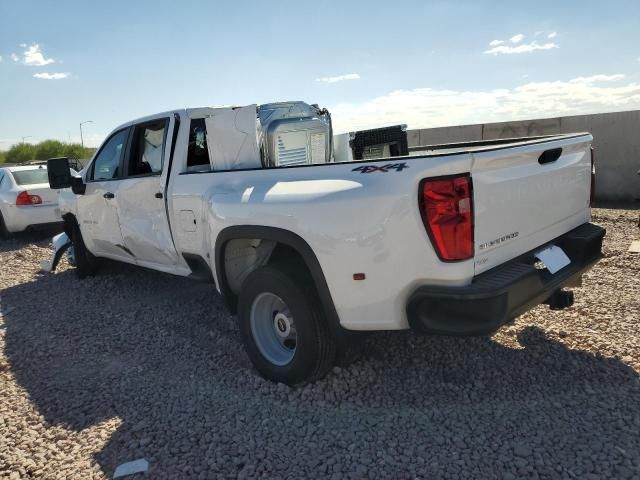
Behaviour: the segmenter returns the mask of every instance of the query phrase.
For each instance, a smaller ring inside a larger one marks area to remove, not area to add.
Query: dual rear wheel
[[[271,380],[291,385],[311,382],[325,375],[332,367],[336,352],[336,345],[320,307],[313,283],[298,272],[280,265],[268,265],[256,269],[245,279],[239,297],[239,319],[241,336],[250,359],[258,371],[265,377]]]

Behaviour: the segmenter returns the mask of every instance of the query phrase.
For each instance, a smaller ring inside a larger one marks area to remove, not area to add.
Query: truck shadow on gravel
[[[347,368],[337,368],[320,382],[294,389],[264,381],[253,370],[243,350],[235,323],[210,285],[121,265],[107,265],[101,274],[81,282],[71,270],[40,276],[36,281],[3,290],[3,308],[14,308],[5,318],[7,356],[11,372],[49,424],[80,431],[117,416],[122,422],[95,458],[109,479],[118,464],[139,458],[150,460],[149,478],[216,478],[224,476],[397,478],[455,476],[485,478],[583,476],[622,477],[637,471],[640,390],[637,373],[620,361],[570,349],[535,328],[524,328],[517,337],[521,348],[508,348],[487,337],[477,338],[424,337],[409,332],[373,334],[365,344],[362,358]]]

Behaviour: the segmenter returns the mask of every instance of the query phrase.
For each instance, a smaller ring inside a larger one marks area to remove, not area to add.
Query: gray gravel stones
[[[573,308],[555,313],[540,306],[491,337],[471,338],[425,337],[409,332],[373,334],[365,342],[360,359],[346,368],[335,368],[324,380],[295,390],[265,381],[254,371],[242,349],[234,317],[228,315],[212,286],[122,265],[108,264],[97,276],[80,282],[66,264],[54,275],[37,273],[39,262],[49,254],[47,237],[24,235],[0,245],[1,309],[14,308],[0,320],[0,478],[110,478],[118,464],[140,457],[150,461],[146,478],[441,478],[640,478],[640,327],[640,258],[627,251],[630,240],[638,237],[637,211],[596,210],[594,221],[607,227],[606,258],[586,276]]]

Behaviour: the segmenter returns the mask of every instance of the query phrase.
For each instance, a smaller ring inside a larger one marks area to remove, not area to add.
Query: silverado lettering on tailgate
[[[479,249],[482,250],[498,245],[512,239],[516,238],[519,234],[519,232],[515,232],[508,234],[496,239],[483,243],[479,245]]]

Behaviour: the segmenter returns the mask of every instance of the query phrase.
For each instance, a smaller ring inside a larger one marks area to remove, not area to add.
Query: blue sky
[[[135,1],[0,1],[0,150],[30,135],[29,142],[50,138],[79,141],[78,122],[93,119],[85,128],[87,144],[95,146],[118,124],[147,114],[188,106],[261,103],[282,100],[303,100],[329,107],[338,131],[406,122],[411,128],[640,108],[640,4],[637,0],[600,2],[572,1],[503,2],[355,1]]]

